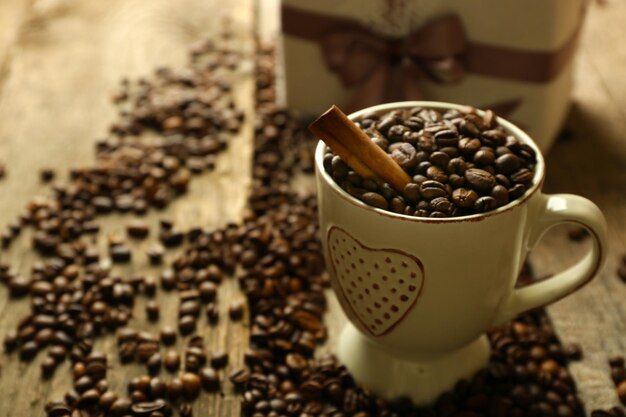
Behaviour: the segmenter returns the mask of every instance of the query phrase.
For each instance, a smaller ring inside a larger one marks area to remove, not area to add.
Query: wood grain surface
[[[157,66],[184,64],[187,45],[197,38],[214,34],[222,15],[230,13],[243,49],[252,47],[254,31],[272,32],[266,18],[255,29],[253,0],[232,0],[227,3],[209,0],[1,0],[0,5],[0,160],[7,164],[8,176],[0,181],[0,228],[16,217],[32,196],[49,191],[39,183],[38,170],[43,167],[55,168],[63,181],[69,167],[93,162],[93,142],[104,134],[116,111],[108,100],[120,78],[147,75]],[[571,366],[588,409],[617,405],[606,359],[609,355],[626,353],[626,287],[614,274],[621,254],[626,253],[626,51],[626,2],[614,0],[592,4],[584,32],[578,60],[574,103],[567,124],[573,139],[557,143],[549,155],[545,192],[571,192],[593,199],[605,212],[610,226],[610,250],[607,265],[595,281],[578,293],[552,306],[549,310],[564,342],[576,341],[584,347],[584,360]],[[218,159],[217,170],[193,182],[188,195],[172,204],[166,212],[151,212],[148,218],[152,225],[152,241],[158,219],[166,215],[182,227],[189,225],[217,226],[240,218],[249,186],[252,128],[249,123]],[[39,357],[28,365],[2,353],[0,357],[0,417],[41,415],[45,401],[58,399],[69,386],[67,364],[59,369],[51,382],[40,382]],[[589,242],[569,242],[564,228],[557,228],[546,236],[531,258],[539,276],[554,273],[573,263],[585,250]],[[240,363],[247,343],[247,322],[232,323],[222,319],[218,327],[202,331],[210,351],[227,350],[231,355],[231,367]],[[238,401],[226,383],[224,396],[204,394],[195,404],[196,415],[225,416],[238,415]],[[26,301],[9,301],[6,290],[0,287],[0,340],[28,309]],[[253,113],[253,93],[252,62],[242,62],[236,85],[237,100],[251,121]],[[114,388],[121,390],[130,377],[143,373],[143,367],[131,365],[119,367],[112,337],[100,339],[98,348],[110,352],[116,371],[108,377]],[[0,257],[25,272],[33,259],[27,234]],[[326,349],[331,349],[344,320],[333,295],[329,295],[331,307],[327,316],[330,336]],[[142,243],[133,247],[136,261],[120,272],[156,274],[141,254]],[[161,323],[175,324],[177,303],[175,299],[161,294]],[[230,299],[242,297],[231,280],[220,287],[219,299],[222,316]],[[111,216],[106,219],[103,236],[110,232],[123,232],[127,217]],[[156,330],[157,326],[146,323],[141,299],[130,326],[140,329]],[[269,14],[274,0],[261,4],[260,17]]]

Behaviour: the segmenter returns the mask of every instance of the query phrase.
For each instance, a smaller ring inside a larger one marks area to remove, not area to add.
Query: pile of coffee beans
[[[469,107],[462,110],[440,110],[417,107],[404,110],[395,110],[382,114],[372,113],[362,117],[356,122],[379,147],[385,151],[413,179],[400,193],[387,184],[371,179],[365,179],[351,169],[347,163],[328,149],[323,162],[324,168],[341,187],[353,196],[374,207],[402,214],[420,217],[457,217],[491,211],[521,197],[533,183],[536,154],[533,148],[507,133],[498,123],[497,116],[489,110],[480,115],[476,109]]]
[[[112,138],[98,143],[98,167],[80,169],[69,186],[54,185],[55,196],[33,201],[22,222],[35,228],[34,248],[50,257],[32,267],[32,278],[22,277],[7,265],[0,266],[0,280],[8,286],[13,297],[30,296],[31,311],[5,339],[6,350],[18,350],[22,359],[31,360],[37,351],[47,349],[47,355],[41,364],[43,375],[49,377],[64,358],[72,360],[73,386],[62,401],[48,402],[45,413],[50,417],[91,416],[146,416],[193,415],[192,403],[203,391],[220,392],[224,384],[223,372],[240,397],[242,414],[254,417],[374,417],[462,417],[585,416],[585,412],[566,364],[582,357],[579,346],[562,346],[544,310],[535,310],[488,334],[493,349],[488,367],[441,396],[432,407],[418,408],[405,399],[384,401],[356,382],[334,356],[316,352],[327,337],[324,315],[329,278],[324,269],[315,196],[291,185],[292,176],[299,171],[312,172],[314,139],[307,135],[302,124],[275,104],[275,52],[272,44],[259,44],[256,51],[257,91],[252,190],[244,220],[213,230],[198,227],[179,232],[169,220],[161,221],[160,243],[151,245],[148,253],[151,263],[161,265],[166,246],[183,246],[171,263],[162,267],[158,280],[150,276],[121,277],[97,262],[100,254],[80,237],[98,232],[98,216],[114,210],[141,215],[149,206],[166,204],[189,178],[186,173],[210,169],[213,156],[227,145],[227,133],[242,121],[234,107],[217,102],[230,103],[226,81],[212,78],[219,72],[213,61],[229,67],[233,55],[204,43],[193,48],[191,68],[183,71],[159,70],[156,83],[143,79],[137,92],[126,82],[115,100],[125,104],[135,93],[141,96],[112,128]],[[210,325],[218,324],[217,289],[224,279],[235,276],[247,303],[232,301],[228,313],[232,320],[247,319],[251,343],[244,356],[245,367],[226,369],[231,361],[228,352],[207,352],[196,325],[203,314]],[[126,328],[137,295],[148,297],[145,319],[160,321],[159,306],[151,299],[160,291],[176,291],[179,301],[178,327],[162,326],[158,334]],[[116,330],[119,363],[143,363],[147,374],[130,379],[124,393],[114,391],[107,380],[107,373],[126,371],[112,364],[106,355],[93,351],[95,339]],[[148,128],[160,135],[160,143],[145,145],[131,135]],[[134,239],[148,236],[144,223],[129,221],[126,233]],[[527,267],[520,277],[521,284],[533,280]],[[532,160],[532,154],[520,147],[518,158]],[[124,245],[124,235],[109,239],[115,246]],[[175,347],[179,334],[186,339],[182,351]],[[206,139],[208,133],[222,137],[217,142]]]

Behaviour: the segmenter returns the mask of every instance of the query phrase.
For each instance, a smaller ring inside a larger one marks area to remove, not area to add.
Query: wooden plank
[[[2,80],[6,77],[7,69],[7,62],[13,50],[14,44],[19,37],[20,33],[29,13],[31,6],[31,1],[27,0],[5,0],[0,3],[0,90],[2,85]]]
[[[95,139],[104,136],[116,112],[108,99],[122,76],[147,76],[155,67],[166,65],[179,66],[186,62],[188,45],[198,38],[215,35],[222,17],[227,13],[235,17],[233,23],[243,51],[253,50],[251,0],[235,0],[225,9],[218,1],[182,0],[175,2],[164,0],[87,0],[76,2],[54,0],[41,2],[17,41],[0,98],[0,160],[8,161],[8,176],[0,182],[0,225],[4,226],[22,211],[30,198],[49,189],[39,184],[38,170],[43,167],[55,168],[63,182],[70,166],[89,164],[93,161]],[[187,195],[170,206],[166,213],[151,212],[146,218],[152,229],[151,241],[155,241],[159,217],[167,216],[183,229],[192,225],[216,227],[239,219],[245,204],[250,180],[252,124],[248,123],[239,134],[230,141],[228,151],[219,156],[215,171],[193,182]],[[20,363],[15,356],[7,357],[2,353],[0,380],[0,416],[41,415],[43,406],[48,400],[59,400],[70,385],[67,363],[59,369],[50,383],[41,383],[39,365],[42,354],[31,364]],[[248,322],[231,323],[227,317],[227,306],[233,298],[242,297],[234,280],[228,280],[219,289],[221,324],[215,328],[204,327],[201,331],[209,351],[228,351],[231,356],[230,367],[240,366],[248,339]],[[108,374],[112,389],[123,392],[130,377],[145,373],[145,367],[136,365],[120,366],[113,336],[98,340],[96,348],[107,352],[115,370]],[[239,400],[231,394],[230,384],[225,384],[225,396],[204,394],[193,406],[199,415],[238,415]],[[252,120],[254,82],[249,61],[240,70],[234,92],[238,106],[245,111],[247,120]],[[0,289],[0,340],[28,310],[27,301],[9,302],[5,287]],[[26,233],[0,258],[25,272],[34,258]],[[176,324],[178,303],[176,295],[162,293],[158,296],[163,324]],[[157,269],[150,268],[143,252],[148,242],[132,245],[136,260],[132,267],[116,268],[123,273],[157,273]],[[134,309],[135,318],[129,326],[156,332],[158,327],[145,321],[144,300],[140,299]],[[123,233],[127,217],[111,216],[103,220],[102,238],[111,233]],[[179,341],[179,352],[185,342]]]
[[[592,1],[583,35],[578,61],[574,104],[567,124],[574,136],[571,141],[557,143],[547,158],[546,192],[568,192],[582,195],[596,202],[604,212],[609,225],[609,250],[607,264],[595,281],[579,292],[552,306],[549,311],[563,341],[581,343],[585,356],[583,361],[572,364],[571,369],[581,391],[581,395],[589,411],[599,407],[605,408],[619,403],[610,376],[607,358],[613,355],[626,353],[626,287],[616,276],[619,259],[626,251],[626,145],[624,137],[626,130],[626,83],[623,76],[623,69],[626,65],[626,51],[621,41],[626,35],[626,29],[623,24],[626,14],[626,2],[611,1],[603,5]],[[558,228],[546,236],[531,258],[539,276],[556,272],[570,265],[588,249],[590,242],[574,243],[567,241],[564,228]]]

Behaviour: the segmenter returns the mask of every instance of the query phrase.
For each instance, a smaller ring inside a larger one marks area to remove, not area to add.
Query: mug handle
[[[590,251],[579,261],[569,268],[543,281],[525,286],[521,288],[513,290],[507,302],[503,305],[495,319],[494,325],[501,324],[514,318],[519,314],[532,309],[552,303],[576,291],[590,281],[599,270],[606,257],[606,246],[607,225],[604,216],[598,207],[592,202],[580,196],[568,194],[557,194],[553,195],[542,195],[541,207],[533,225],[526,245],[529,251],[533,249],[546,231],[557,224],[569,222],[576,223],[584,227],[589,231],[593,241],[593,245]]]

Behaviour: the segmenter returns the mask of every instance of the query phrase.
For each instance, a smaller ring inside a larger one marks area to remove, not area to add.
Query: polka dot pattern
[[[424,279],[422,265],[416,258],[400,251],[385,249],[372,249],[363,245],[342,229],[333,227],[329,233],[327,242],[336,282],[341,289],[344,298],[365,329],[374,336],[380,336],[386,334],[402,320],[415,304],[420,295]]]

